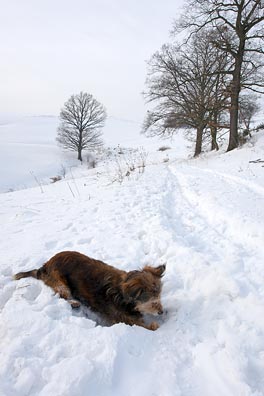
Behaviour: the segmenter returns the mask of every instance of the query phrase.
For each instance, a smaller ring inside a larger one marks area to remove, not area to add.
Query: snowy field
[[[35,178],[44,184],[50,183],[50,178],[62,173],[62,168],[70,169],[74,168],[78,165],[77,154],[70,152],[64,152],[57,146],[56,142],[57,128],[59,124],[58,118],[54,116],[9,116],[0,114],[0,156],[1,160],[0,183],[0,193],[31,187],[37,184]],[[158,147],[162,144],[156,140],[150,140],[139,134],[141,127],[139,123],[126,120],[109,117],[103,130],[103,139],[106,147],[116,147],[120,145],[127,147],[136,147],[148,145],[149,148]],[[84,155],[84,164],[85,162],[85,153]]]
[[[108,171],[103,167],[91,170],[84,167],[76,171],[74,175],[54,184],[44,184],[42,193],[38,187],[1,194],[0,320],[0,396],[212,396],[264,396],[264,164],[251,162],[258,159],[264,160],[264,133],[259,133],[252,143],[230,153],[204,154],[197,160],[183,159],[181,151],[176,148],[159,153],[151,142],[147,149],[150,153],[144,173],[124,180],[122,184],[112,183]],[[85,311],[73,312],[69,305],[41,282],[31,278],[13,281],[12,276],[15,272],[37,268],[53,255],[61,250],[76,250],[126,270],[136,269],[146,264],[157,265],[167,262],[162,298],[166,313],[160,321],[160,328],[154,332],[136,326],[130,327],[123,323],[106,328],[96,324],[94,317]],[[4,176],[1,184],[8,181]]]

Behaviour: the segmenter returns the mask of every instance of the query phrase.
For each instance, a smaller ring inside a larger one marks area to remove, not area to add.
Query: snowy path
[[[73,198],[65,182],[46,187],[44,195],[35,189],[0,196],[2,212],[2,251],[6,253],[0,260],[0,308],[1,312],[0,341],[1,360],[0,373],[0,396],[68,396],[82,395],[111,396],[117,395],[140,396],[208,396],[259,396],[264,395],[264,218],[263,210],[264,194],[262,187],[230,175],[178,164],[149,167],[140,180],[127,182],[122,185],[103,186],[94,179],[81,179],[77,181],[80,194]],[[51,290],[36,280],[26,279],[16,282],[11,281],[11,274],[19,270],[37,267],[59,250],[77,250],[124,269],[131,269],[148,264],[168,263],[164,279],[163,302],[168,312],[157,332],[151,332],[139,327],[129,327],[123,324],[107,327],[96,326],[94,321],[73,313],[67,303],[53,295]]]

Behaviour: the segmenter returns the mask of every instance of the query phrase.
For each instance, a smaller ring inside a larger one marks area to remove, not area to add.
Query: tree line
[[[181,128],[191,132],[195,130],[195,143],[194,156],[198,156],[202,151],[203,142],[211,140],[211,150],[219,150],[218,141],[219,131],[226,130],[229,134],[227,151],[237,148],[240,140],[239,132],[242,125],[244,135],[250,134],[250,123],[254,115],[258,110],[257,95],[264,92],[263,56],[264,30],[264,0],[186,0],[184,13],[173,24],[173,41],[165,45],[149,59],[145,97],[152,106],[145,118],[142,132],[149,136],[156,135],[166,137],[173,135]],[[77,95],[72,95],[61,110],[57,141],[66,149],[78,152],[78,159],[82,162],[82,150],[87,149],[92,150],[102,144],[101,131],[106,119],[106,109],[90,94],[81,92]],[[183,38],[177,41],[178,36]]]
[[[250,133],[249,127],[252,117],[258,110],[257,99],[256,95],[264,92],[263,58],[264,24],[264,5],[262,0],[186,0],[184,13],[173,25],[173,42],[165,45],[151,57],[149,62],[145,96],[148,102],[153,103],[153,108],[147,113],[142,131],[148,135],[171,136],[181,128],[196,131],[194,156],[201,154],[203,140],[211,138],[211,149],[218,149],[217,136],[220,130],[226,129],[229,134],[227,151],[237,148],[239,144],[239,126],[243,124],[244,134]],[[175,41],[179,34],[184,37],[180,42]]]

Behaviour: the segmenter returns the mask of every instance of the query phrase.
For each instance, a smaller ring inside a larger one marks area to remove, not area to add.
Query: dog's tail
[[[24,272],[20,272],[14,275],[13,278],[14,280],[18,280],[23,278],[32,277],[38,279],[39,279],[39,277],[38,270],[36,269],[33,270]]]

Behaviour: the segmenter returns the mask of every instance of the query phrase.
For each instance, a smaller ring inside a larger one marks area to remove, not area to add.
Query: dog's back
[[[69,288],[73,297],[76,298],[86,305],[90,306],[94,310],[101,312],[105,310],[106,305],[110,303],[111,291],[115,293],[117,299],[120,285],[125,275],[125,272],[115,268],[98,260],[94,259],[77,252],[60,252],[52,258],[40,269],[41,273],[40,278],[47,284],[53,288],[53,282],[64,284]]]
[[[111,293],[109,288],[117,292],[120,283],[126,273],[100,261],[89,257],[78,252],[70,251],[66,251],[58,253],[54,256],[39,269],[26,272],[20,272],[13,277],[17,280],[26,277],[32,277],[39,279],[52,288],[66,299],[75,298],[79,300],[83,303],[100,312],[107,302]],[[63,295],[63,290],[69,289],[71,296]]]

